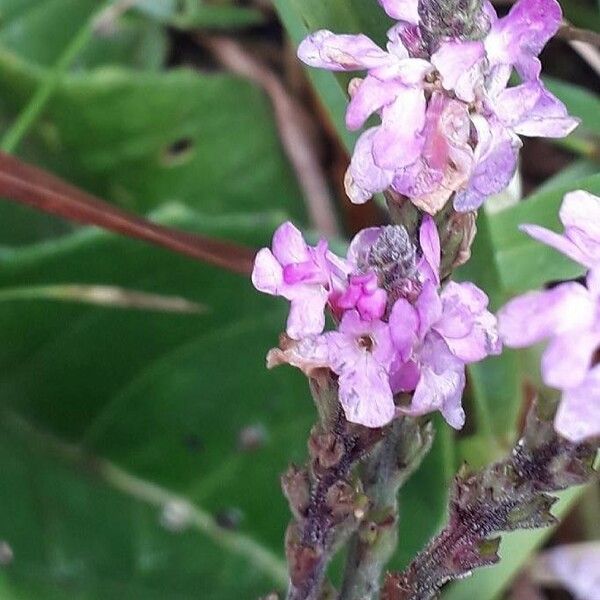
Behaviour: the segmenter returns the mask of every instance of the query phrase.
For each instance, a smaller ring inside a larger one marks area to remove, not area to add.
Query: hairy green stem
[[[399,508],[397,495],[399,490],[419,466],[431,447],[433,439],[433,429],[430,423],[421,426],[418,419],[407,417],[396,420],[388,434],[375,451],[366,461],[362,470],[361,477],[369,503],[368,515],[351,539],[340,596],[344,600],[369,600],[376,597],[380,587],[382,571],[392,555],[397,545]]]

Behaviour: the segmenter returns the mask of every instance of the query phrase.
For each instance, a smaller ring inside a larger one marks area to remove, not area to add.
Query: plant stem
[[[383,434],[381,429],[371,429],[350,423],[345,419],[337,398],[337,383],[329,376],[324,376],[321,381],[311,380],[311,389],[319,410],[320,422],[313,429],[308,443],[310,459],[307,469],[300,470],[293,465],[282,479],[283,488],[294,517],[288,528],[286,536],[286,554],[288,561],[290,579],[287,600],[316,600],[322,597],[325,585],[325,574],[328,563],[338,548],[356,529],[363,514],[364,496],[351,480],[351,474],[356,464],[366,456],[381,439]]]
[[[470,472],[464,467],[456,478],[450,501],[449,523],[412,562],[403,573],[388,575],[382,596],[383,600],[432,600],[446,583],[468,576],[475,568],[495,564],[499,559],[497,552],[501,538],[490,536],[503,532],[544,527],[554,524],[557,520],[549,511],[557,499],[551,493],[584,483],[595,473],[593,465],[598,449],[598,439],[577,445],[559,437],[554,431],[552,421],[539,419],[535,406],[529,416],[525,435],[505,459],[477,472]]]
[[[361,476],[369,502],[369,514],[352,537],[346,563],[340,599],[347,600],[369,600],[376,597],[379,591],[382,571],[396,548],[398,535],[398,491],[419,466],[431,447],[433,439],[433,429],[430,422],[423,427],[416,418],[405,417],[395,421],[388,435],[380,444],[374,453],[366,460]]]

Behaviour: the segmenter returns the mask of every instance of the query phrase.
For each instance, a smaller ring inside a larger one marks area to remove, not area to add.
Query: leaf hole
[[[190,161],[195,151],[195,144],[194,140],[188,137],[183,137],[170,144],[163,152],[161,162],[164,166],[169,167],[179,166]]]

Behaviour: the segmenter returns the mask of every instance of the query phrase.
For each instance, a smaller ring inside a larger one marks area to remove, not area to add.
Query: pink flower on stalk
[[[326,333],[323,337],[328,347],[330,369],[339,376],[339,399],[348,421],[374,428],[387,425],[395,417],[395,405],[389,379],[389,372],[395,353],[388,324],[380,320],[362,320],[357,310],[350,310],[343,315],[338,331]]]
[[[308,246],[304,240],[300,231],[290,222],[286,222],[277,229],[273,238],[272,251],[267,248],[260,249],[256,257],[252,277],[253,284],[258,290],[271,295],[284,297],[291,302],[290,311],[287,323],[287,334],[293,339],[300,339],[306,336],[322,333],[325,323],[325,308],[329,298],[342,284],[349,269],[344,261],[329,251],[327,243],[322,239],[315,248]]]
[[[439,268],[440,254],[439,237],[434,222],[430,217],[426,217],[421,228],[420,236],[423,253],[420,269],[424,279],[421,292],[414,304],[403,298],[398,299],[392,309],[389,321],[392,338],[399,354],[398,359],[392,367],[392,387],[394,391],[414,391],[410,407],[398,409],[405,414],[420,415],[439,410],[452,427],[459,429],[464,425],[465,416],[461,403],[465,382],[465,365],[479,361],[491,354],[500,354],[501,346],[496,329],[496,318],[487,310],[488,300],[486,294],[473,284],[450,282],[439,292]]]
[[[418,415],[439,410],[453,427],[459,428],[465,422],[460,400],[465,383],[464,366],[500,351],[494,318],[487,310],[487,296],[473,284],[449,282],[440,292],[440,240],[433,218],[426,216],[420,230],[420,251],[419,256],[405,229],[397,226],[365,229],[350,244],[346,261],[331,256],[322,242],[315,248],[308,248],[297,229],[285,223],[275,235],[272,253],[265,248],[257,257],[253,281],[258,288],[292,300],[288,332],[290,338],[268,354],[268,367],[288,362],[310,376],[327,367],[338,376],[339,398],[348,420],[369,427],[383,427],[399,413]],[[318,335],[323,327],[322,317],[327,302],[339,323],[337,330]],[[402,391],[415,391],[411,407],[397,409],[393,395]],[[312,310],[315,316],[308,318],[303,314],[298,328],[295,310]],[[304,331],[296,338],[290,334],[290,325],[293,332]],[[315,326],[309,329],[304,326],[307,321]],[[286,245],[291,239],[294,251]]]
[[[499,313],[500,334],[505,344],[512,347],[527,347],[549,338],[550,342],[542,357],[542,377],[546,385],[562,390],[562,399],[555,421],[555,427],[560,434],[575,442],[600,434],[600,366],[595,358],[600,344],[600,199],[585,192],[580,191],[566,195],[560,210],[560,217],[566,229],[562,236],[533,224],[521,228],[538,240],[544,242],[590,269],[585,285],[575,282],[567,282],[548,290],[527,293],[509,302]]]
[[[364,132],[357,142],[345,180],[347,193],[353,202],[361,203],[389,187],[407,196],[421,208],[434,215],[456,191],[455,208],[462,211],[474,210],[489,196],[506,188],[515,171],[521,135],[563,137],[577,125],[560,102],[545,89],[539,79],[540,65],[537,55],[559,27],[562,15],[557,0],[519,0],[506,18],[498,19],[490,3],[484,5],[490,28],[484,40],[469,41],[459,37],[425,43],[421,36],[417,0],[379,0],[385,11],[400,22],[389,31],[387,49],[383,50],[364,35],[336,35],[327,30],[318,31],[304,40],[298,50],[299,58],[309,65],[336,71],[368,71],[364,80],[352,80],[349,90],[351,98],[346,115],[346,124],[350,130],[360,129],[374,112],[380,116],[381,124]],[[520,74],[523,84],[505,90],[513,67]]]

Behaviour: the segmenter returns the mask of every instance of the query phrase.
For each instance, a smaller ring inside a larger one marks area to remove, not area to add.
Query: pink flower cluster
[[[482,11],[489,29],[483,39],[447,38],[429,40],[420,21],[417,0],[378,0],[387,14],[399,22],[388,31],[388,42],[385,51],[364,35],[338,35],[326,30],[317,31],[301,43],[297,54],[306,64],[334,71],[367,71],[365,79],[353,79],[349,87],[350,101],[346,115],[346,126],[353,131],[362,128],[372,114],[377,114],[381,123],[366,130],[357,141],[345,181],[348,196],[354,203],[363,203],[377,193],[390,188],[407,197],[422,210],[434,215],[454,194],[454,207],[459,211],[475,210],[488,197],[503,190],[509,183],[516,169],[518,151],[522,144],[518,136],[566,137],[579,122],[568,115],[565,106],[546,89],[540,79],[541,65],[537,56],[558,29],[563,15],[557,0],[518,0],[506,17],[498,18],[492,5],[485,0]],[[514,68],[521,82],[514,87],[506,88]]]
[[[313,247],[306,244],[300,232],[290,223],[284,223],[275,233],[271,250],[264,248],[257,254],[252,280],[257,290],[289,300],[291,305],[287,326],[288,342],[269,353],[269,366],[285,362],[294,365],[310,375],[318,368],[328,368],[338,377],[340,402],[349,421],[372,427],[383,427],[399,414],[421,415],[439,410],[452,427],[461,428],[465,419],[461,403],[465,380],[465,365],[500,352],[495,318],[487,309],[488,297],[473,284],[451,282],[442,287],[439,277],[440,239],[432,217],[425,216],[420,228],[418,249],[402,226],[392,226],[366,229],[357,235],[344,259],[333,254],[323,240]],[[396,400],[401,392],[412,392],[412,400],[409,406],[396,405]],[[326,308],[330,313],[336,329],[324,333]]]
[[[556,430],[569,439],[577,442],[589,437],[600,435],[600,365],[598,354],[600,347],[600,198],[583,191],[578,191],[566,195],[560,210],[560,218],[566,231],[561,235],[535,225],[524,225],[521,229],[536,239],[555,248],[589,270],[584,283],[566,282],[547,290],[528,293],[509,302],[499,313],[500,333],[505,344],[512,347],[525,347],[547,339],[551,339],[542,359],[542,377],[546,384],[562,391],[562,400],[555,421]]]

